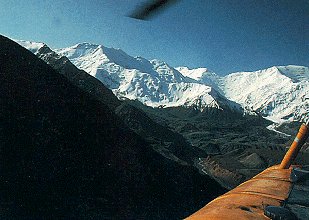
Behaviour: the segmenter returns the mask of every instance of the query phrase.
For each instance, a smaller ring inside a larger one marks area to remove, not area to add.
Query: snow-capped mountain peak
[[[210,85],[226,97],[231,100],[242,105],[243,108],[249,113],[256,113],[268,118],[273,121],[277,122],[297,120],[303,121],[308,119],[309,115],[309,72],[308,67],[291,65],[286,66],[274,66],[266,69],[250,72],[239,72],[228,74],[227,76],[221,77],[204,69],[200,68],[191,70],[185,67],[177,68],[182,74],[192,78],[205,85]]]
[[[116,96],[120,98],[136,99],[149,106],[155,107],[162,106],[166,107],[179,106],[197,106],[201,109],[209,107],[221,108],[222,103],[225,102],[224,107],[230,107],[234,109],[236,106],[226,99],[221,97],[220,101],[216,100],[211,94],[213,89],[208,85],[194,82],[189,78],[185,76],[165,62],[156,59],[150,60],[140,57],[133,57],[118,49],[109,48],[99,45],[95,45],[84,43],[67,48],[55,50],[59,54],[68,57],[76,66],[94,76],[101,81],[114,92]]]
[[[177,67],[176,69],[180,72],[185,76],[196,80],[200,80],[204,75],[210,73],[210,71],[206,68],[202,68],[190,69],[187,67]]]
[[[190,69],[187,67],[177,67],[176,69],[184,76],[188,77],[190,79],[194,80],[194,82],[195,82],[207,85],[212,87],[223,95],[224,94],[221,89],[220,87],[221,83],[221,77],[219,76],[215,73],[211,71],[207,68],[204,68]]]
[[[83,56],[84,56],[87,54],[92,53],[97,50],[99,49],[99,45],[92,44],[88,43],[79,43],[77,44],[72,46],[64,49],[62,49],[62,53],[66,55],[67,56],[69,56],[73,59]],[[58,50],[56,49],[55,51],[57,52]]]
[[[21,40],[13,40],[22,46],[26,48],[30,51],[35,54],[37,53],[39,49],[46,45],[45,43],[36,42]]]
[[[282,119],[291,121],[294,120],[298,120],[302,121],[308,119],[309,105],[309,84],[308,77],[306,77],[306,71],[307,67],[281,67],[283,66],[277,67],[275,66],[270,68],[252,72],[242,72],[230,74],[223,78],[223,85],[222,89],[228,98],[242,105],[245,109],[260,113],[262,116],[267,117],[274,121],[280,122]],[[303,68],[305,72],[298,72]]]
[[[262,116],[278,122],[284,120],[307,120],[309,109],[309,72],[308,67],[291,65],[285,66],[275,66],[261,70],[249,72],[240,72],[232,73],[226,76],[220,76],[205,68],[190,69],[186,67],[173,68],[163,61],[157,60],[150,60],[140,57],[134,57],[130,56],[120,49],[108,48],[101,45],[86,43],[81,43],[71,47],[54,50],[61,56],[65,56],[71,60],[71,62],[79,68],[84,70],[104,83],[119,99],[136,99],[149,106],[156,107],[164,107],[185,106],[192,107],[202,110],[209,107],[220,109],[228,108],[241,110],[240,106],[248,112],[253,112]],[[17,41],[23,46],[35,53],[40,48],[45,44],[21,41]]]

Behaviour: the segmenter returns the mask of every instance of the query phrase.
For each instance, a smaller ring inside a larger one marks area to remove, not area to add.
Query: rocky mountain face
[[[64,58],[52,60],[56,70],[31,53],[5,37],[0,36],[0,76],[1,80],[0,95],[0,140],[1,172],[0,193],[1,219],[15,219],[26,218],[30,219],[47,218],[86,219],[179,219],[187,216],[224,191],[215,181],[200,173],[188,163],[182,164],[160,154],[143,138],[128,128],[120,118],[112,111],[114,98],[98,97],[98,93],[106,96],[113,95],[103,88],[90,92],[84,83],[74,82],[68,73],[75,74],[76,69]],[[95,87],[101,85],[88,79],[83,72],[77,72],[77,79],[84,79]],[[42,48],[36,55],[43,56]]]
[[[200,172],[209,175],[226,188],[231,188],[261,171],[266,167],[280,162],[285,152],[285,148],[290,145],[288,134],[294,135],[297,130],[298,122],[286,124],[276,127],[264,118],[279,122],[287,120],[294,120],[306,117],[306,91],[302,88],[307,86],[307,67],[288,66],[284,67],[275,67],[261,71],[236,73],[221,77],[205,68],[189,69],[185,67],[173,68],[161,61],[155,60],[151,61],[138,57],[134,58],[127,55],[123,51],[86,43],[79,44],[69,48],[52,51],[45,45],[22,41],[21,44],[33,52],[84,91],[95,96],[102,102],[107,104],[122,120],[130,128],[147,140],[153,150],[166,158],[182,165],[192,165],[198,168]],[[299,89],[291,92],[294,101],[286,102],[282,95],[285,90],[299,85]],[[290,117],[284,117],[285,113],[297,105],[302,110]],[[265,111],[264,105],[269,99],[270,95],[274,97],[275,103]],[[302,164],[309,163],[309,158],[306,151],[301,151]],[[113,91],[119,98],[126,101],[119,101],[107,91],[103,84]],[[198,97],[199,88],[204,89],[202,97]],[[77,69],[69,60],[89,74]],[[155,86],[160,84],[162,88],[172,88],[167,91]],[[211,96],[211,101],[205,104],[206,97]],[[304,101],[299,105],[299,96]],[[295,95],[297,91],[301,92],[300,96]],[[130,101],[126,98],[142,102]],[[66,55],[71,59],[61,56]],[[159,97],[168,97],[163,99]]]

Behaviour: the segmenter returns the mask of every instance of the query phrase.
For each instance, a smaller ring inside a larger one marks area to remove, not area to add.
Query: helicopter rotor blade
[[[180,0],[157,0],[153,1],[150,1],[136,8],[136,10],[131,14],[127,16],[129,17],[142,20],[146,20],[148,19],[155,14],[164,9],[170,5]]]

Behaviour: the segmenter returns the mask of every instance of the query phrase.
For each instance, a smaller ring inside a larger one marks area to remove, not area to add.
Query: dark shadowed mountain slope
[[[107,105],[112,109],[113,109],[120,105],[121,102],[118,99],[112,92],[112,91],[105,87],[102,82],[101,82],[94,77],[90,75],[84,71],[79,69],[71,63],[67,57],[61,56],[56,53],[50,49],[47,45],[42,46],[36,53],[37,57],[38,57],[44,61],[52,67],[58,72],[65,76],[70,82],[95,97],[99,100],[103,102]]]
[[[179,162],[183,164],[184,162],[191,164],[199,157],[203,157],[207,154],[201,150],[192,146],[185,140],[183,136],[172,131],[165,126],[163,126],[155,122],[147,116],[145,112],[135,106],[137,101],[130,100],[122,101],[118,100],[111,90],[105,87],[101,81],[74,66],[67,58],[59,55],[53,51],[46,45],[44,45],[35,52],[36,56],[43,60],[58,72],[66,77],[70,82],[91,95],[101,102],[105,104],[118,115],[125,124],[131,129],[148,141],[155,150],[165,157]]]
[[[124,123],[148,141],[154,149],[162,155],[168,158],[176,161],[182,164],[184,163],[193,165],[194,162],[198,160],[199,157],[206,157],[207,155],[204,151],[198,148],[193,146],[180,134],[171,130],[167,126],[157,123],[152,119],[143,111],[135,106],[140,104],[135,101],[129,100],[131,101],[124,101],[120,106],[116,108],[116,114],[123,119]]]
[[[143,139],[128,129],[124,125],[107,105],[73,85],[68,80],[30,52],[5,37],[0,36],[0,190],[0,219],[163,219],[178,219],[183,218],[201,207],[211,199],[224,191],[216,182],[200,174],[190,166],[183,166],[163,157],[152,149]]]

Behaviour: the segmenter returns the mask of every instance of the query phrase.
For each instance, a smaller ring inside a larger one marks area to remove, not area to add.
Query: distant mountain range
[[[137,100],[148,106],[161,108],[182,106],[189,107],[203,111],[208,108],[214,108],[222,110],[228,109],[234,111],[243,112],[249,114],[258,114],[274,122],[295,121],[302,121],[308,119],[309,106],[309,71],[308,67],[291,65],[287,66],[275,66],[267,69],[250,72],[242,72],[232,73],[222,77],[210,71],[206,68],[189,69],[186,67],[181,67],[173,68],[163,61],[155,60],[150,60],[140,57],[132,57],[119,49],[108,48],[101,45],[82,43],[67,48],[57,49],[53,50],[60,56],[66,56],[74,65],[100,80],[106,86],[120,99],[128,99]],[[45,44],[26,41],[16,41],[34,53]]]
[[[248,112],[254,112],[273,121],[278,122],[286,120],[289,121],[302,121],[308,119],[309,107],[309,67],[289,65],[290,66],[275,66],[267,69],[250,72],[241,72],[233,73],[223,77],[221,77],[207,70],[202,68],[190,70],[184,67],[177,68],[182,74],[196,80],[201,83],[211,85],[216,88],[229,99],[238,103]]]

